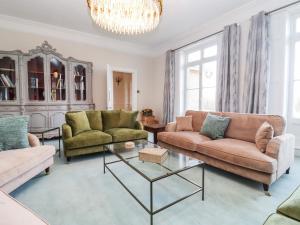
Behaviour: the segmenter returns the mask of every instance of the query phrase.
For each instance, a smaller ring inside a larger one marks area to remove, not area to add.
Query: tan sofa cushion
[[[203,124],[204,120],[205,120],[208,113],[215,115],[217,115],[221,116],[222,114],[223,113],[215,112],[210,112],[198,111],[188,110],[185,115],[188,116],[192,116],[192,119],[193,131],[198,132],[200,132],[200,130]]]
[[[40,164],[41,162],[45,161],[51,157],[55,154],[55,146],[44,145],[46,146],[41,146],[16,150],[12,150],[0,152],[0,187],[33,168]]]
[[[272,126],[268,122],[264,122],[257,131],[255,137],[255,142],[257,147],[260,151],[264,153],[269,142],[273,137],[274,133],[274,130]]]
[[[249,114],[233,113],[222,113],[223,116],[230,117],[231,119],[230,123],[225,134],[225,137],[230,138],[246,141],[250,142],[255,143],[255,136],[257,131],[264,122],[267,122],[271,124],[274,129],[274,136],[278,136],[283,134],[285,127],[285,122],[284,118],[280,116],[266,115]]]
[[[199,132],[183,131],[179,131],[181,132],[162,132],[158,133],[158,140],[174,146],[188,150],[194,151],[198,148],[198,144],[199,144],[206,141],[212,140],[208,137],[199,134]]]
[[[276,172],[277,166],[277,160],[270,157],[261,152],[257,148],[255,144],[249,142],[228,138],[223,139],[205,142],[198,144],[197,152],[232,164],[263,172],[268,173],[272,173]]]
[[[181,117],[176,117],[176,129],[177,133],[179,131],[193,131],[192,122],[192,116],[185,116]]]
[[[0,191],[0,225],[46,225],[48,224],[37,216],[31,211],[15,200],[8,195]]]

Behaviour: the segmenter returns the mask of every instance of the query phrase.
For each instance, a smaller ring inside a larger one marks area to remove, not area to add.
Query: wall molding
[[[34,34],[41,36],[51,37],[59,39],[82,43],[92,45],[101,48],[136,55],[141,55],[151,57],[153,57],[155,54],[152,49],[147,46],[114,39],[98,35],[96,35],[79,31],[62,27],[34,21],[0,14],[0,28],[15,31]]]

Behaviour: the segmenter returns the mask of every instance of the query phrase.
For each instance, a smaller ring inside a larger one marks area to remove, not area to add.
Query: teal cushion
[[[216,115],[208,114],[206,117],[206,118],[203,123],[200,133],[213,139],[213,140],[217,139],[221,139],[224,138],[224,135],[227,128],[229,124],[231,118],[218,116]]]
[[[29,119],[28,116],[17,116],[13,117],[8,117],[0,118],[0,151],[3,150],[18,149],[25,148],[29,147],[28,136],[28,123]]]

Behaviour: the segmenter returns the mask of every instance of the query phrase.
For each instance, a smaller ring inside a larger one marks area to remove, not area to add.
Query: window
[[[183,66],[184,85],[183,92],[183,101],[184,110],[196,110],[215,111],[216,86],[217,66],[217,56],[218,50],[217,41],[208,44],[202,45],[192,49],[183,52],[184,57],[183,58],[184,61]]]
[[[290,102],[289,104],[291,109],[292,119],[300,120],[300,62],[300,16],[298,17],[296,17],[296,18],[292,24],[293,27],[291,35],[292,36],[291,49],[291,59],[293,59],[292,67],[291,71],[292,71],[290,78]]]

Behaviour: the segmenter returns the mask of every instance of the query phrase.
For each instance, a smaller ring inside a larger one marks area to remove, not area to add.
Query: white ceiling
[[[0,14],[6,15],[62,27],[96,35],[108,37],[113,39],[122,40],[149,47],[161,45],[175,37],[194,29],[209,21],[214,19],[219,16],[252,1],[253,0],[164,0],[164,10],[160,25],[154,32],[136,36],[125,36],[112,34],[102,30],[93,23],[89,15],[88,8],[85,0],[0,0]]]

